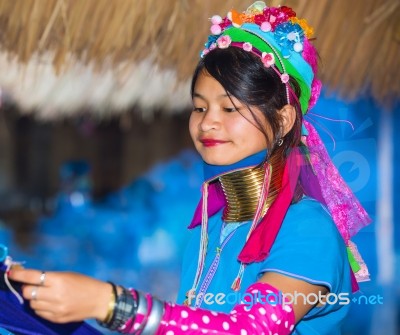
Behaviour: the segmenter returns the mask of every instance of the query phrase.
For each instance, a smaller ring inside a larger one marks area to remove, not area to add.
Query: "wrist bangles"
[[[96,320],[100,325],[111,330],[117,330],[124,326],[131,320],[134,324],[135,333],[145,335],[154,334],[159,326],[164,312],[164,303],[160,300],[151,296],[150,294],[145,294],[139,291],[134,290],[130,290],[123,288],[121,294],[117,295],[117,288],[115,284],[109,281],[112,287],[112,296],[109,303],[109,307],[107,315],[104,321]]]
[[[117,293],[117,288],[115,284],[111,282],[107,282],[111,284],[112,288],[112,294],[111,298],[109,302],[107,315],[102,323],[106,324],[110,323],[113,316],[115,307],[117,302],[117,298],[118,294]]]

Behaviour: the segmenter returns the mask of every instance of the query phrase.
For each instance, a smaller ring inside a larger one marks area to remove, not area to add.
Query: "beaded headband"
[[[287,99],[290,105],[290,93],[296,97],[288,82],[291,77],[295,78],[299,84],[301,93],[298,99],[303,115],[311,108],[319,94],[321,86],[319,81],[315,79],[316,67],[316,51],[307,40],[313,35],[313,30],[304,19],[299,19],[291,8],[283,6],[277,8],[268,6],[262,1],[257,1],[244,12],[240,13],[234,10],[230,11],[225,19],[215,14],[211,19],[211,31],[204,49],[201,53],[202,58],[214,49],[219,48],[237,47],[257,55],[266,67],[271,67],[280,77],[282,82],[286,85]]]

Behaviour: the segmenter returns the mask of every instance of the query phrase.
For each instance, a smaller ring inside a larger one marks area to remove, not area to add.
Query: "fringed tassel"
[[[266,201],[268,196],[271,180],[272,172],[272,165],[270,164],[266,164],[265,167],[265,171],[263,185],[255,214],[253,221],[246,238],[246,242],[257,225],[260,219],[266,205],[267,205]],[[264,216],[266,212],[267,211],[265,211]]]
[[[246,238],[246,242],[257,225],[260,219],[264,209],[264,206],[266,206],[266,200],[268,196],[271,179],[272,173],[272,164],[265,164],[265,172],[263,186],[255,215],[253,221]],[[245,268],[245,264],[241,261],[238,273],[231,286],[232,290],[236,291],[240,290]]]
[[[241,287],[242,280],[244,273],[245,267],[244,263],[241,263],[238,273],[236,277],[231,286],[231,289],[235,291],[239,291]]]
[[[241,279],[240,277],[236,277],[231,287],[233,289],[231,290],[238,291],[240,290],[241,283]]]
[[[208,194],[208,183],[204,183],[202,189],[202,200],[203,198],[202,207],[202,222],[201,229],[200,248],[199,252],[198,263],[194,280],[192,287],[187,294],[187,298],[184,303],[190,306],[191,304],[193,298],[194,300],[196,293],[197,287],[200,281],[201,276],[203,271],[205,259],[207,251],[208,239],[208,214],[207,210]]]

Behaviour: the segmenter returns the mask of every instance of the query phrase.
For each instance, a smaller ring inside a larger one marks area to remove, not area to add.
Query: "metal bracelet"
[[[164,302],[163,302],[156,298],[152,297],[152,307],[146,323],[141,333],[141,335],[150,335],[155,334],[161,322],[164,312]]]
[[[118,297],[113,317],[109,324],[105,326],[111,330],[117,330],[121,327],[130,319],[135,317],[137,313],[138,307],[137,301],[132,295],[130,291],[124,288],[122,292]]]
[[[97,321],[98,324],[104,327],[108,327],[108,326],[112,321],[114,317],[117,301],[118,297],[117,292],[117,288],[115,284],[113,282],[109,281],[108,282],[112,287],[112,299],[109,303],[108,310],[106,317],[104,321],[98,320]]]
[[[164,312],[164,302],[151,296],[147,297],[144,293],[136,291],[135,292],[136,299],[129,290],[123,289],[122,293],[117,298],[112,318],[108,323],[98,322],[101,326],[106,327],[111,330],[117,330],[127,323],[129,319],[135,320],[137,315],[143,315],[145,318],[140,326],[134,333],[135,334],[148,335],[155,334],[161,322]],[[148,299],[152,300],[150,305]]]
[[[136,290],[137,294],[138,306],[137,310],[137,314],[145,316],[148,314],[148,310],[149,306],[148,305],[147,298],[143,292],[137,291]]]

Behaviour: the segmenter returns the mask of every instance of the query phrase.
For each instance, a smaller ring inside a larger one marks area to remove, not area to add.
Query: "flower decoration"
[[[252,49],[253,48],[251,43],[247,42],[246,42],[244,43],[243,44],[243,49],[246,51],[250,52]]]
[[[264,66],[269,67],[275,64],[275,58],[274,54],[270,53],[263,52],[261,57],[262,63],[263,61]]]
[[[290,78],[288,74],[287,73],[283,73],[281,76],[281,79],[282,83],[286,84],[289,80]]]
[[[286,6],[274,7],[268,7],[264,1],[257,1],[249,6],[245,12],[239,12],[233,9],[229,12],[225,18],[215,15],[211,17],[211,34],[205,46],[206,49],[211,50],[210,46],[215,42],[217,47],[226,48],[232,43],[227,36],[220,40],[224,31],[232,26],[239,28],[246,23],[253,23],[259,26],[262,32],[271,32],[279,45],[283,58],[289,58],[293,52],[301,53],[304,48],[303,44],[304,38],[311,38],[313,34],[313,28],[309,26],[306,20],[297,18],[295,13],[291,8]],[[242,48],[247,51],[252,51],[252,46],[245,43]],[[203,50],[202,55],[206,54]]]
[[[228,27],[231,26],[232,26],[232,22],[230,21],[228,17],[225,17],[220,24],[220,25],[223,31],[224,30]]]
[[[270,25],[270,23],[267,19],[263,14],[259,14],[254,16],[254,23],[260,26],[264,23],[269,23]]]
[[[215,43],[218,38],[218,36],[213,35],[209,35],[208,38],[207,42],[205,44],[205,48],[209,49],[208,48],[212,45],[211,44]]]
[[[286,92],[289,97],[289,73],[294,73],[295,69],[288,67],[292,65],[298,68],[301,79],[299,82],[302,87],[302,93],[299,99],[303,113],[305,113],[311,104],[308,88],[310,88],[309,78],[316,74],[315,69],[316,60],[315,51],[309,47],[309,40],[313,35],[313,28],[309,26],[306,20],[296,17],[296,13],[289,7],[285,6],[273,7],[268,7],[264,1],[256,1],[243,12],[232,10],[223,18],[217,15],[210,18],[211,24],[211,34],[201,54],[202,58],[213,49],[220,48],[236,47],[253,54],[260,58],[264,66],[272,69],[279,75],[280,79],[286,86]],[[316,81],[314,77],[311,87],[314,95],[313,85]],[[312,74],[307,64],[312,66]]]
[[[282,48],[282,55],[286,58],[290,57],[290,51],[293,50],[300,53],[303,49],[304,32],[299,24],[288,21],[288,22],[283,23],[276,27],[275,34],[275,39]]]
[[[296,17],[296,13],[289,7],[285,6],[281,6],[280,9],[283,14],[284,14],[287,19],[291,18]]]
[[[259,25],[260,25],[260,27],[263,22],[269,22],[271,25],[272,31],[274,31],[276,27],[282,23],[287,22],[291,17],[295,17],[296,13],[290,8],[285,6],[282,6],[277,8],[273,7],[266,7],[263,9],[263,13],[259,15],[256,15],[255,18],[254,22]]]
[[[217,40],[217,46],[222,49],[228,48],[230,45],[232,41],[231,37],[228,35],[223,35],[225,36],[220,36]]]
[[[252,15],[243,14],[242,13],[241,18],[244,23],[254,23],[254,16]]]

